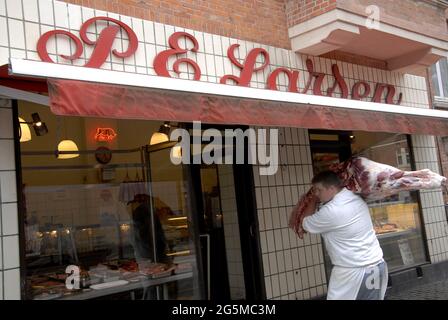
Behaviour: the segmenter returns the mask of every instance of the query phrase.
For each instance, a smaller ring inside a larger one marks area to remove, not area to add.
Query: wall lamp
[[[41,121],[40,117],[38,113],[33,113],[31,114],[33,121],[31,122],[27,122],[20,118],[19,119],[20,126],[19,127],[19,137],[22,138],[22,132],[24,128],[21,124],[32,125],[37,136],[42,136],[48,133],[48,129],[45,123]]]

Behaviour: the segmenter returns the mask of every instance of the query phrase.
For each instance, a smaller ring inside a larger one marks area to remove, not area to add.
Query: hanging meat
[[[394,167],[384,164],[378,163],[363,157],[353,157],[348,160],[339,164],[334,165],[329,169],[337,173],[343,182],[343,186],[367,200],[379,200],[397,194],[402,191],[413,191],[423,189],[433,189],[447,186],[447,178],[437,174],[428,169],[424,169],[416,171],[403,171]],[[289,223],[289,227],[293,229],[300,238],[303,238],[304,230],[302,226],[302,222],[304,217],[315,212],[320,200],[315,195],[312,187],[306,194],[302,196],[290,215]]]

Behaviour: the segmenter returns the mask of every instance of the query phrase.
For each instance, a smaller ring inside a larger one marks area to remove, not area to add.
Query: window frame
[[[435,64],[435,68],[437,80],[437,86],[439,90],[439,95],[434,94],[434,98],[435,97],[443,99],[448,99],[448,97],[444,97],[443,86],[442,78],[441,74],[440,61],[437,61]],[[434,85],[436,85],[435,83]]]

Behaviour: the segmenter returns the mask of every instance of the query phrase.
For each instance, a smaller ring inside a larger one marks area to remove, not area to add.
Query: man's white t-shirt
[[[303,220],[303,228],[310,233],[321,234],[324,239],[327,251],[334,266],[331,273],[327,295],[328,300],[342,299],[353,300],[357,298],[364,276],[374,271],[375,266],[383,260],[383,253],[374,231],[367,205],[359,196],[344,188],[322,207],[319,211]],[[387,284],[387,270],[381,281],[377,279],[377,283],[381,283],[381,298],[383,300]]]
[[[379,262],[383,257],[383,253],[375,233],[367,205],[362,198],[344,187],[340,192],[335,195],[332,200],[323,205],[319,211],[303,219],[303,228],[307,231],[311,233],[321,234],[324,239],[326,248],[333,265],[341,267],[346,267],[350,268],[367,266]]]

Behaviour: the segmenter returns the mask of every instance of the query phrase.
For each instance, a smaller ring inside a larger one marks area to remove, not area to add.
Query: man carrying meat
[[[307,214],[303,220],[303,229],[308,232],[322,235],[333,266],[329,283],[327,296],[328,300],[342,299],[347,300],[383,300],[385,295],[388,276],[387,265],[383,259],[383,253],[376,236],[371,220],[368,207],[363,199],[346,188],[341,187],[341,181],[335,173],[330,171],[325,171],[316,175],[312,180],[313,188],[316,196],[322,204],[318,212]]]

